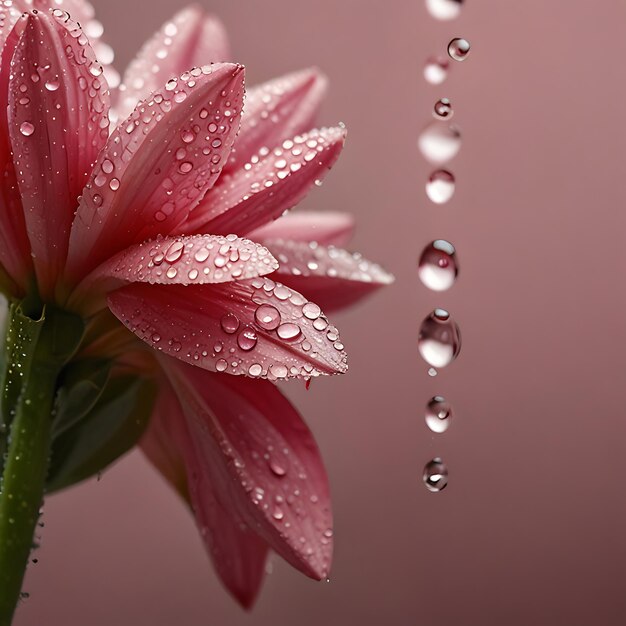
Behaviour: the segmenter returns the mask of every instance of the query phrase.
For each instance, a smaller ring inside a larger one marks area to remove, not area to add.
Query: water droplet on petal
[[[443,83],[447,77],[449,68],[449,63],[447,59],[440,57],[430,57],[426,62],[424,69],[424,77],[427,82],[431,84],[436,85]]]
[[[446,367],[458,356],[461,346],[461,339],[459,327],[446,310],[437,308],[422,322],[419,333],[418,342],[418,349],[423,359],[430,365],[436,368]]]
[[[237,342],[240,348],[245,351],[249,351],[253,349],[256,345],[258,339],[256,333],[253,329],[248,327],[243,329],[239,334],[237,338]]]
[[[425,159],[434,164],[442,164],[450,160],[456,156],[461,147],[461,137],[460,130],[456,126],[440,121],[432,121],[421,133],[418,140],[418,146]]]
[[[448,485],[448,470],[440,457],[435,458],[425,465],[423,475],[423,480],[427,489],[432,492],[440,492]]]
[[[57,90],[59,90],[58,89],[60,85],[60,81],[56,78],[45,82],[45,88],[49,91],[53,92]]]
[[[448,45],[448,53],[451,58],[457,61],[462,61],[466,59],[470,51],[470,43],[466,39],[460,38],[453,38]]]
[[[450,20],[459,16],[463,0],[426,0],[426,7],[433,18],[441,20]]]
[[[34,132],[35,128],[33,124],[29,122],[25,121],[27,122],[23,122],[20,126],[20,132],[25,136],[31,136]]]
[[[274,330],[281,324],[281,316],[279,311],[273,305],[263,304],[258,307],[255,312],[255,320],[258,325],[265,330]]]
[[[302,311],[304,316],[310,320],[314,320],[320,317],[321,313],[321,309],[316,303],[308,302],[303,306]]]
[[[418,267],[418,274],[420,279],[425,286],[435,291],[444,291],[452,287],[458,275],[459,267],[454,246],[449,242],[445,240],[435,240],[426,246],[421,255]]]
[[[239,320],[233,313],[229,313],[222,316],[220,323],[223,331],[228,334],[234,334],[238,330],[239,326]]]
[[[301,335],[301,331],[300,327],[296,324],[292,323],[286,323],[280,325],[277,329],[277,333],[280,338],[284,340],[293,340],[298,339]]]
[[[448,202],[454,194],[455,190],[455,179],[452,173],[444,169],[440,169],[433,172],[430,176],[425,188],[428,198],[433,202],[437,204],[443,204]]]
[[[274,459],[270,459],[268,463],[269,467],[273,474],[279,477],[283,477],[286,475],[287,471],[283,466]]]
[[[453,111],[451,103],[448,98],[440,98],[435,104],[433,108],[433,115],[438,119],[450,119],[453,115]]]
[[[426,407],[425,418],[426,423],[430,430],[437,433],[443,433],[448,429],[453,418],[453,411],[451,405],[441,396],[434,396],[428,403]]]

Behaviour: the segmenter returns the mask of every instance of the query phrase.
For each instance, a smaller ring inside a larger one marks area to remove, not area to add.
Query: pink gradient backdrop
[[[383,263],[398,276],[394,286],[351,312],[335,316],[352,359],[349,376],[314,382],[308,394],[297,384],[290,391],[318,437],[331,477],[336,518],[336,558],[330,584],[309,581],[276,560],[254,613],[243,613],[218,585],[189,515],[139,455],[133,455],[95,481],[47,502],[38,564],[30,568],[26,589],[32,594],[19,611],[18,626],[234,626],[391,625],[622,626],[626,621],[626,423],[625,419],[626,263],[622,248],[626,223],[624,30],[626,6],[622,0],[596,2],[467,0],[462,18],[449,24],[430,20],[421,1],[320,0],[316,2],[207,0],[230,28],[236,59],[248,65],[248,83],[316,63],[330,75],[332,89],[322,121],[345,121],[350,134],[344,155],[322,189],[315,190],[304,206],[354,211],[360,222],[355,247]],[[458,193],[449,205],[437,209],[425,200],[422,186],[429,171],[414,143],[436,97],[449,96],[464,134],[464,147],[452,166],[459,179]],[[179,1],[94,0],[123,65],[143,40],[183,2]],[[415,342],[419,320],[434,306],[449,308],[460,323],[464,341],[461,357],[436,379],[428,379]],[[454,290],[438,296],[419,285],[414,264],[424,243],[442,236],[457,245],[462,273]],[[458,34],[473,42],[471,55],[440,88],[425,85],[421,77],[421,61]],[[446,435],[430,435],[423,422],[423,404],[433,393],[444,393],[455,404],[457,419]],[[450,486],[441,494],[429,494],[420,482],[423,464],[440,454],[450,467]]]

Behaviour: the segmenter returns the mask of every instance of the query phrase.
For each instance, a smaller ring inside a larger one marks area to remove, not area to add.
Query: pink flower
[[[335,163],[346,139],[343,126],[311,130],[327,83],[316,69],[298,72],[249,90],[243,115],[243,66],[222,62],[229,57],[227,37],[220,23],[194,6],[179,13],[144,45],[113,98],[112,118],[120,123],[109,132],[110,94],[106,79],[87,38],[65,9],[99,36],[90,5],[81,1],[24,0],[0,5],[0,101],[8,116],[0,118],[0,165],[3,175],[0,203],[0,287],[13,300],[31,292],[35,280],[41,300],[82,315],[88,330],[75,360],[97,357],[114,360],[114,373],[133,371],[158,381],[158,398],[141,449],[191,506],[210,555],[225,585],[245,607],[253,602],[262,581],[267,551],[272,549],[307,576],[326,578],[332,556],[332,522],[327,478],[314,439],[302,420],[274,383],[280,380],[346,372],[346,355],[338,332],[321,311],[348,305],[392,280],[380,267],[341,249],[354,228],[351,217],[335,213],[282,214],[296,205]]]

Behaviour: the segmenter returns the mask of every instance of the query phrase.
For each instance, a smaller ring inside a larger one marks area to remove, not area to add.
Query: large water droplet
[[[470,43],[466,39],[460,38],[453,38],[448,45],[448,53],[451,58],[457,61],[462,61],[466,59],[470,51]]]
[[[441,84],[447,78],[449,67],[449,63],[447,59],[440,57],[431,57],[426,60],[423,72],[425,80],[429,83],[435,85]]]
[[[245,351],[249,351],[253,349],[256,345],[258,339],[256,333],[253,329],[248,327],[243,329],[239,334],[237,338],[237,342],[240,348]]]
[[[29,122],[25,121],[20,126],[20,132],[25,136],[31,136],[34,132],[35,128],[33,124]]]
[[[426,0],[426,7],[433,18],[441,20],[450,20],[459,16],[463,0]]]
[[[434,164],[443,164],[455,157],[459,151],[461,146],[461,137],[460,130],[454,125],[440,121],[432,121],[421,133],[418,140],[418,146],[425,159]]]
[[[433,115],[438,119],[448,119],[452,118],[454,112],[453,111],[451,103],[448,98],[440,98],[435,104],[433,108]]]
[[[432,492],[440,492],[448,485],[448,471],[447,467],[443,462],[441,458],[437,457],[425,465],[423,475],[423,480],[427,489]]]
[[[449,201],[455,193],[455,179],[453,174],[447,170],[441,169],[433,172],[430,176],[425,186],[426,194],[431,201],[437,204],[443,204]]]
[[[261,304],[255,312],[255,321],[260,327],[266,330],[274,330],[281,324],[281,316],[279,311],[274,306],[266,304]]]
[[[229,313],[222,316],[220,323],[223,331],[228,334],[234,334],[239,327],[239,319],[233,314]]]
[[[441,396],[435,396],[427,403],[425,414],[425,421],[430,430],[437,433],[443,433],[448,429],[453,418],[453,411],[451,405]]]
[[[445,240],[435,240],[426,246],[421,255],[418,267],[418,274],[420,279],[425,286],[435,291],[444,291],[450,288],[454,283],[458,275],[459,267],[454,246],[449,242]]]
[[[441,368],[449,365],[458,356],[461,346],[460,328],[445,309],[436,308],[429,316],[424,319],[420,328],[418,340],[418,349],[423,359],[430,365],[436,368]]]

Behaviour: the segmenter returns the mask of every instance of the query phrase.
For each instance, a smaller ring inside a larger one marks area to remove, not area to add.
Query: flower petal
[[[163,233],[170,233],[181,224],[218,177],[232,146],[239,124],[243,94],[243,67],[231,64],[216,64],[194,69],[168,82],[163,90],[152,95],[149,101],[141,102],[128,119],[117,127],[99,156],[90,179],[85,188],[71,232],[68,268],[69,277],[74,281],[123,248]]]
[[[163,363],[174,385],[187,420],[191,440],[196,450],[197,469],[189,478],[190,493],[201,492],[206,482],[212,484],[217,498],[224,508],[239,517],[241,523],[264,539],[276,552],[296,568],[312,578],[321,579],[328,575],[332,556],[332,517],[327,477],[315,440],[300,416],[274,385],[268,382],[208,374],[196,368],[175,364],[168,360]]]
[[[211,16],[205,16],[201,7],[193,5],[181,10],[159,29],[143,46],[124,74],[123,83],[116,109],[119,119],[125,119],[140,99],[144,98],[174,77],[195,66],[229,60],[229,48],[226,33],[220,21]]]
[[[19,19],[21,14],[11,3],[1,2],[0,7],[0,41],[1,49],[0,70],[0,130],[0,177],[2,181],[0,188],[0,263],[6,272],[19,286],[23,293],[27,290],[33,270],[30,249],[13,160],[9,139],[8,122],[6,113],[8,105],[8,86],[11,73],[11,62],[17,43],[26,23],[26,18]]]
[[[105,293],[119,287],[128,282],[173,285],[192,285],[213,284],[252,278],[271,273],[278,268],[278,264],[265,247],[246,239],[240,239],[235,236],[194,235],[183,237],[162,237],[129,247],[106,261],[83,280],[73,295],[72,305],[78,310],[82,310],[80,303],[82,297],[93,302],[95,293]]]
[[[63,11],[57,9],[50,13],[36,12],[27,14],[26,23],[13,57],[8,99],[9,136],[39,288],[45,298],[51,295],[66,258],[70,228],[79,195],[98,153],[108,138],[108,121],[109,94],[103,71],[79,26]]]
[[[334,310],[350,305],[383,286],[391,284],[395,278],[380,266],[365,259],[358,253],[354,253],[332,246],[322,246],[314,242],[276,241],[265,241],[268,247],[278,260],[280,266],[274,277],[293,289],[304,292],[327,311]]]
[[[184,226],[186,232],[208,232],[219,234],[234,232],[243,235],[276,218],[297,204],[307,193],[317,180],[321,180],[336,161],[343,147],[346,133],[343,127],[317,129],[286,142],[271,151],[264,149],[247,164],[238,170],[221,178],[218,185],[204,200]]]
[[[217,473],[206,471],[212,464],[225,462],[219,451],[212,452],[210,459],[199,457],[190,435],[185,416],[171,387],[165,381],[162,386],[162,392],[149,425],[140,444],[142,450],[154,465],[190,505],[195,515],[197,526],[222,582],[244,607],[250,607],[256,598],[264,577],[264,571],[268,548],[266,543],[248,527],[241,529],[239,520],[235,518],[229,508],[225,508],[216,496],[211,477]]]
[[[204,369],[275,380],[293,377],[307,378],[325,374],[343,373],[347,369],[345,353],[336,328],[330,325],[318,306],[308,301],[298,293],[267,278],[256,278],[248,281],[239,281],[218,285],[200,285],[196,286],[132,284],[109,294],[108,303],[112,312],[141,339],[158,350]]]
[[[325,212],[302,211],[290,213],[253,231],[248,235],[255,241],[287,240],[294,241],[309,242],[314,241],[320,244],[329,245],[344,245],[350,240],[354,231],[355,220],[353,216],[347,213],[326,211]]]
[[[323,99],[327,90],[327,79],[316,67],[288,74],[254,87],[247,92],[244,112],[239,135],[224,172],[229,172],[243,166],[251,156],[258,153],[263,147],[270,148],[279,145],[285,140],[310,130],[314,125]]]

